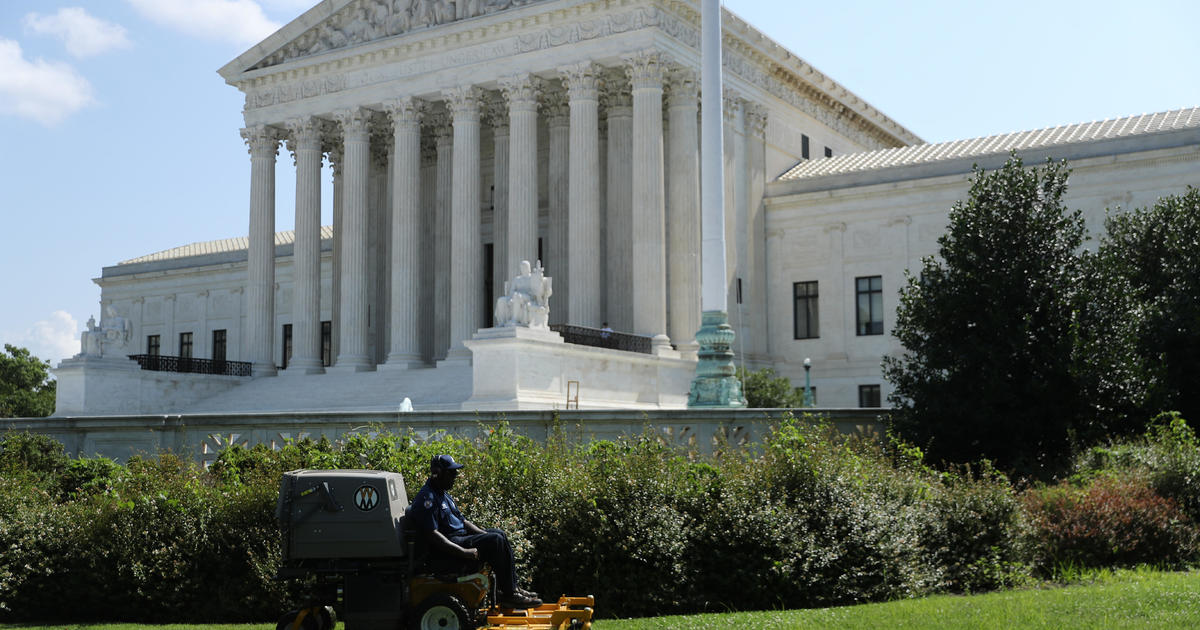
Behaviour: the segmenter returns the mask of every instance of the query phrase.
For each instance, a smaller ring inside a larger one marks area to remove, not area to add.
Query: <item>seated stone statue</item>
[[[114,307],[110,305],[105,309],[105,316],[98,327],[95,322],[94,317],[89,317],[86,328],[81,335],[81,352],[79,356],[87,356],[96,357],[111,356],[123,358],[128,352],[128,347],[132,334],[132,325],[131,321],[119,315]]]
[[[494,311],[495,323],[496,327],[519,326],[544,329],[548,329],[549,298],[552,294],[552,278],[545,276],[540,260],[534,269],[528,261],[522,261],[519,275],[511,281],[505,282],[505,295],[499,298]]]

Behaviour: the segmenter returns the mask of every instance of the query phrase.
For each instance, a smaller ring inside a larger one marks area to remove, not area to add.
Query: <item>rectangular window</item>
[[[322,362],[323,366],[328,367],[332,365],[332,330],[331,321],[321,321],[321,344]]]
[[[825,147],[824,150],[824,157],[829,158],[833,157],[833,150],[829,147]]]
[[[810,339],[819,337],[818,296],[818,281],[794,282],[794,339]]]
[[[193,332],[183,332],[179,334],[179,356],[182,358],[192,358],[193,342]]]
[[[215,361],[225,361],[227,357],[227,331],[224,329],[212,330],[212,359]]]
[[[810,151],[809,136],[802,134],[801,139],[801,154],[802,159],[810,159]]]
[[[281,368],[286,369],[289,361],[292,356],[292,324],[284,324],[282,332],[282,363]]]
[[[147,335],[147,354],[156,356],[161,354],[161,340],[160,335]]]
[[[857,336],[883,335],[882,276],[856,277],[857,319]]]
[[[876,384],[874,385],[861,385],[858,387],[859,407],[864,408],[877,408],[881,407],[881,402],[880,385]]]
[[[739,276],[736,280],[736,304],[743,304],[742,280]]]

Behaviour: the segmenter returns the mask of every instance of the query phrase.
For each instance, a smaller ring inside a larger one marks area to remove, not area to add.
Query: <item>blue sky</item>
[[[245,235],[248,223],[249,159],[239,134],[243,98],[235,88],[225,85],[215,70],[315,3],[307,0],[0,0],[0,214],[6,236],[0,249],[0,342],[26,346],[53,363],[78,351],[78,333],[89,315],[99,315],[99,288],[91,281],[107,264],[191,242]],[[1194,68],[1200,56],[1200,3],[1188,0],[1144,0],[1138,3],[1012,0],[1002,3],[910,2],[726,0],[727,7],[927,141],[935,142],[1200,105],[1200,78]],[[277,230],[292,228],[294,183],[290,158],[281,150],[277,180]]]

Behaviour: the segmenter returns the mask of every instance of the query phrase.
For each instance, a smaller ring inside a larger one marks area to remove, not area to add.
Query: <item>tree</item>
[[[788,378],[777,375],[773,369],[765,368],[755,372],[750,372],[741,367],[737,369],[737,378],[743,382],[743,390],[749,408],[783,408],[796,409],[803,406],[803,393],[801,389],[793,386]]]
[[[925,448],[934,461],[965,462],[986,458],[1005,470],[1046,477],[1065,462],[1080,407],[1080,395],[1072,372],[1073,305],[1080,274],[1079,250],[1086,235],[1081,213],[1068,211],[1062,202],[1069,172],[1064,161],[1027,169],[1014,154],[1001,169],[988,173],[976,167],[967,200],[956,203],[950,211],[948,232],[939,239],[938,257],[925,258],[920,276],[909,276],[901,292],[893,333],[905,348],[899,356],[884,357],[883,371],[892,384],[893,428],[905,439]]]
[[[1152,207],[1110,216],[1106,221],[1106,232],[1095,255],[1088,258],[1089,306],[1093,306],[1092,318],[1104,324],[1091,327],[1094,337],[1087,339],[1090,397],[1110,407],[1125,408],[1137,421],[1120,428],[1127,433],[1140,431],[1148,419],[1163,411],[1178,411],[1193,423],[1200,423],[1200,347],[1200,223],[1200,190],[1191,187],[1182,195],[1163,197]]]
[[[0,417],[44,417],[53,413],[55,406],[56,382],[49,378],[49,363],[31,355],[28,349],[5,344],[6,355],[0,353]]]

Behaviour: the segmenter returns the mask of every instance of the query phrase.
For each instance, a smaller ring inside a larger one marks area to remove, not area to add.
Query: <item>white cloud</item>
[[[197,37],[231,42],[242,45],[256,44],[282,26],[269,19],[259,4],[253,0],[126,0],[143,16],[157,23]]]
[[[48,126],[54,125],[66,117],[94,102],[91,84],[68,64],[39,59],[32,61],[25,59],[20,46],[16,41],[0,38],[0,115],[15,115],[31,119]]]
[[[276,11],[294,13],[293,17],[298,16],[310,9],[319,2],[316,0],[262,0],[262,3],[269,9]]]
[[[54,367],[60,360],[73,356],[80,351],[79,337],[81,328],[78,322],[66,311],[56,310],[48,317],[38,321],[22,335],[18,335],[13,341],[6,341],[12,345],[28,348],[32,355],[42,360],[49,360]]]
[[[35,33],[53,36],[61,40],[70,54],[77,58],[82,58],[97,55],[111,50],[130,47],[131,43],[127,37],[125,29],[121,26],[92,16],[82,7],[62,8],[54,15],[27,14],[24,19],[25,28]]]

